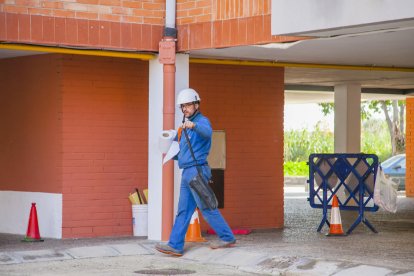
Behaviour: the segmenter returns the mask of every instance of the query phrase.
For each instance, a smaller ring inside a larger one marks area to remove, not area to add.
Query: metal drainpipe
[[[164,30],[164,35],[162,39],[159,43],[159,60],[163,65],[163,130],[175,129],[175,74],[176,70],[175,63],[175,55],[177,35],[177,31],[175,27],[176,7],[176,0],[166,0],[166,22]],[[174,200],[174,165],[173,161],[169,161],[163,166],[162,175],[162,227],[161,238],[163,241],[167,241],[171,232],[173,224]]]

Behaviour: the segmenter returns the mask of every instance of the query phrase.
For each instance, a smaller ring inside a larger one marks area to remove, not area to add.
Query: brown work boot
[[[182,256],[183,255],[183,251],[177,250],[168,245],[169,244],[158,243],[155,247],[155,249],[162,253],[172,255],[178,257]]]
[[[217,240],[219,241],[214,241],[210,243],[210,248],[213,249],[226,248],[235,246],[236,240],[228,241]]]

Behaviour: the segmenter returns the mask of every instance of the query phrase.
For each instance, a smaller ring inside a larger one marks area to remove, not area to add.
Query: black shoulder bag
[[[196,164],[196,166],[198,173],[190,182],[189,184],[192,189],[197,193],[201,200],[205,205],[207,207],[211,210],[215,210],[218,206],[218,201],[212,189],[209,184],[209,182],[213,180],[206,181],[204,177],[202,176],[202,172],[200,167],[198,164],[196,159],[191,145],[188,136],[187,132],[185,128],[183,128],[184,134],[192,156]]]

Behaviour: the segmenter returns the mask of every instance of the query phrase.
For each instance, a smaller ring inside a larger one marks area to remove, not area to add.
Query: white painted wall
[[[53,238],[62,239],[62,194],[45,193],[35,192],[2,191],[1,191],[0,192],[0,233],[22,234],[22,238],[26,235],[27,231],[32,202],[36,204],[37,213],[40,235],[43,238]]]
[[[157,58],[149,62],[149,137],[148,150],[148,190],[149,194],[148,209],[148,240],[161,240],[162,228],[162,154],[158,148],[158,137],[162,131],[163,121],[163,66]],[[176,96],[181,89],[188,87],[189,83],[189,56],[186,54],[176,54],[176,75],[175,82]],[[180,171],[176,162],[174,162],[174,214],[177,210],[181,175]],[[175,124],[177,129],[182,120],[182,113],[180,109],[176,107]]]
[[[346,31],[342,33],[347,33],[367,31],[395,28],[397,26],[414,26],[414,1],[410,0],[327,0],[272,0],[271,7],[272,11],[271,18],[271,35],[301,34],[310,33],[323,30],[344,29],[356,26],[357,30]],[[330,35],[341,34],[341,32],[332,32]],[[396,20],[400,23],[395,24]],[[359,29],[362,26],[366,27]],[[324,34],[329,35],[329,33]]]
[[[335,153],[360,153],[361,143],[360,139],[361,135],[361,85],[357,84],[341,84],[335,85],[334,92],[335,107],[334,108],[334,149]]]
[[[158,148],[158,137],[162,131],[163,123],[163,65],[160,63],[158,58],[149,61],[149,109],[148,152],[148,240],[161,240],[162,223],[162,154]]]
[[[179,92],[183,89],[189,87],[189,54],[177,54],[176,57],[176,83],[175,81],[176,97],[177,97]],[[180,189],[181,177],[181,171],[178,167],[178,162],[174,162],[174,214],[178,213],[177,212],[178,202]],[[176,106],[175,117],[175,122],[176,130],[182,123],[183,114],[181,109]]]

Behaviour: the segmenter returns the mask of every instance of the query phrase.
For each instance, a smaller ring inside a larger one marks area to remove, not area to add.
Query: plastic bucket
[[[132,205],[132,215],[133,235],[136,236],[148,236],[148,205],[146,204],[143,204],[139,205]]]

